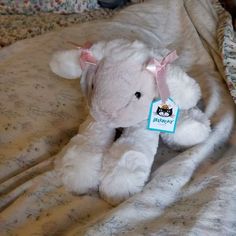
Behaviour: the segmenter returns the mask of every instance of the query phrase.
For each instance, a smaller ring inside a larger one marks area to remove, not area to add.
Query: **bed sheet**
[[[236,235],[236,132],[234,127],[235,105],[226,84],[232,82],[235,62],[234,53],[235,45],[230,17],[215,0],[155,0],[128,7],[111,20],[94,22],[68,28],[16,43],[0,51],[0,184],[0,235],[102,235],[228,235]],[[116,38],[138,39],[147,43],[152,47],[166,47],[170,49],[177,49],[179,56],[177,63],[199,82],[202,89],[203,97],[202,103],[205,107],[205,111],[212,120],[212,133],[206,142],[181,152],[173,151],[161,143],[157,153],[151,176],[143,191],[116,207],[111,206],[100,198],[97,193],[80,196],[75,195],[65,190],[53,168],[53,163],[57,153],[77,132],[79,124],[86,118],[87,111],[80,89],[79,80],[64,80],[51,73],[48,64],[52,53],[60,49],[71,48],[67,41],[73,41],[82,44],[87,41],[107,40]],[[230,84],[231,94],[234,89]]]

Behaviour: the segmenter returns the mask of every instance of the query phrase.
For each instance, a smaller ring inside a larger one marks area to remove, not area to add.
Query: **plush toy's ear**
[[[49,65],[52,71],[59,76],[68,79],[75,79],[81,76],[82,72],[79,62],[80,55],[80,51],[78,50],[69,50],[67,51],[60,51],[55,53],[52,58]]]
[[[181,109],[187,109],[191,108],[195,106],[199,100],[201,96],[201,91],[199,86],[197,82],[189,76],[179,67],[172,64],[167,66],[166,75],[166,80],[170,93],[171,98],[172,98],[179,107]]]
[[[81,48],[82,49],[75,50],[61,51],[54,54],[50,63],[50,67],[53,72],[58,75],[64,78],[69,79],[75,79],[81,76],[82,72],[86,68],[86,64],[91,64],[96,65],[97,61],[90,50]]]
[[[96,65],[98,61],[102,59],[104,55],[105,42],[101,41],[93,45],[90,45],[90,47],[78,47],[78,49],[63,51],[56,52],[53,56],[49,64],[52,71],[56,74],[64,78],[69,79],[76,79],[80,77],[87,64],[91,64]]]

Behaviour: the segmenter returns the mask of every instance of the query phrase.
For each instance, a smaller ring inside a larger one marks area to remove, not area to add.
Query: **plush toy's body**
[[[88,101],[90,112],[85,122],[80,126],[79,134],[74,137],[62,151],[56,167],[61,175],[64,184],[69,190],[82,194],[98,188],[102,197],[112,204],[116,204],[141,190],[148,179],[158,145],[160,132],[147,130],[147,122],[150,105],[153,100],[160,97],[154,77],[146,68],[148,61],[153,58],[160,60],[167,54],[167,50],[155,50],[138,41],[132,42],[120,39],[107,42],[98,42],[86,51],[89,55],[84,65],[80,60],[84,51],[81,49],[55,53],[50,65],[53,72],[65,78],[74,79],[81,76],[81,87]],[[174,134],[161,133],[162,140],[172,147],[188,147],[202,142],[208,137],[210,130],[210,123],[207,117],[195,106],[202,95],[198,84],[177,66],[170,64],[166,66],[165,77],[171,97],[178,106],[180,111],[177,127]],[[114,142],[115,129],[120,127],[125,128],[120,138]],[[168,114],[164,111],[163,116]]]

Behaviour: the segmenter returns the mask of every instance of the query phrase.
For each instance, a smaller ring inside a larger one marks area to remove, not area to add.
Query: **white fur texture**
[[[102,157],[105,150],[110,146],[115,134],[114,130],[102,125],[89,116],[88,116],[86,120],[80,127],[79,134],[72,138],[68,144],[58,155],[58,159],[56,163],[56,168],[63,182],[67,189],[71,191],[79,194],[83,194],[98,189],[100,174],[101,167],[102,163]]]
[[[156,150],[158,145],[159,137],[159,133],[155,132],[151,132],[146,129],[146,122],[142,122],[135,126],[126,129],[123,134],[111,147],[108,152],[104,155],[102,172],[101,183],[99,190],[103,198],[105,199],[113,205],[115,205],[126,199],[136,193],[141,191],[145,183],[148,179]]]
[[[166,50],[159,50],[159,54],[140,41],[131,42],[121,39],[107,42],[99,42],[91,47],[91,52],[98,62],[96,66],[92,65],[86,67],[82,74],[81,85],[89,104],[91,117],[84,123],[76,142],[68,145],[61,156],[61,164],[56,167],[61,174],[63,182],[70,190],[79,193],[84,193],[99,188],[101,196],[113,205],[117,204],[141,190],[148,179],[153,161],[158,145],[159,133],[151,131],[146,129],[149,108],[152,101],[159,96],[153,75],[146,70],[145,66],[148,60],[153,57],[161,58],[166,55]],[[168,65],[166,72],[166,77],[172,98],[182,110],[175,135],[163,134],[162,139],[172,147],[188,147],[202,142],[208,137],[210,130],[210,122],[202,112],[194,108],[201,96],[200,88],[196,82],[191,78],[179,67],[175,65]],[[77,78],[81,72],[78,61],[79,51],[72,51],[56,54],[50,64],[53,72],[65,78]],[[117,127],[125,128],[121,137],[113,144],[114,132]],[[136,97],[136,92],[141,93],[141,98]]]
[[[53,72],[64,78],[71,79],[75,79],[81,76],[82,71],[80,67],[78,66],[80,53],[78,50],[70,50],[68,51],[64,51],[58,52],[54,54],[52,59],[50,63],[50,67]]]
[[[63,157],[62,161],[58,167],[59,172],[60,170],[60,175],[64,184],[68,190],[81,194],[87,193],[92,190],[97,190],[99,183],[99,175],[101,167],[101,163],[102,153],[89,151],[84,151],[82,145],[71,145],[69,149],[65,153]]]
[[[200,143],[204,141],[209,135],[211,130],[210,125],[210,123],[208,119],[203,112],[196,108],[192,109],[183,111],[180,112],[178,126],[175,133],[171,135],[164,133],[161,134],[163,141],[173,148],[177,148],[176,149],[189,147]]]

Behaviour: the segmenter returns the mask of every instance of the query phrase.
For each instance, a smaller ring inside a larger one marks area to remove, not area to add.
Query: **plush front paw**
[[[100,193],[101,197],[112,205],[116,205],[125,200],[136,193],[141,191],[149,175],[150,171],[150,166],[149,169],[145,161],[145,155],[139,152],[135,151],[128,151],[120,158],[111,160],[112,158],[106,156],[108,163],[110,160],[112,164],[105,166],[104,172],[101,180],[101,184],[99,188]]]
[[[73,145],[63,152],[63,155],[61,159],[57,161],[56,166],[56,170],[61,178],[63,183],[68,190],[79,194],[83,194],[98,189],[99,182],[99,178],[101,167],[102,153],[91,152],[83,150],[83,147],[77,145]]]

